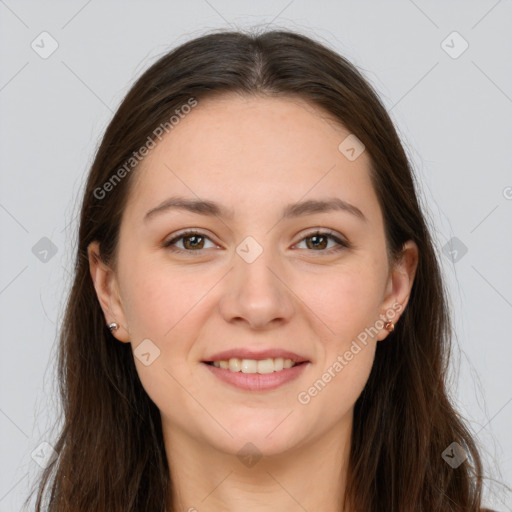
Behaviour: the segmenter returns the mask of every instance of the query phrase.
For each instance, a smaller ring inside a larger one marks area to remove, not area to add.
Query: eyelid
[[[327,236],[331,236],[338,239],[339,241],[349,245],[348,240],[340,233],[336,231],[329,228],[315,227],[317,228],[311,228],[311,230],[306,232],[307,233],[300,235],[303,237],[299,240],[301,241],[305,238],[315,235],[315,234]]]

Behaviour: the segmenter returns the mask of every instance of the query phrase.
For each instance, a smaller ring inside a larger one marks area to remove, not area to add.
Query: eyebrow
[[[215,216],[228,219],[234,218],[234,212],[213,201],[174,196],[167,199],[147,212],[144,217],[144,223],[158,215],[175,209],[182,210],[201,215],[210,216]],[[328,198],[322,199],[308,200],[290,204],[285,207],[283,211],[283,219],[294,218],[317,213],[321,213],[333,211],[343,211],[351,214],[365,222],[368,220],[359,208],[339,198]]]

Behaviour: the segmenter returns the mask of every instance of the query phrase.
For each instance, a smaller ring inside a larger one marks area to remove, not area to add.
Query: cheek
[[[208,281],[197,278],[185,272],[180,272],[170,268],[164,264],[157,264],[134,258],[130,263],[133,270],[124,269],[123,305],[132,345],[137,372],[143,387],[151,399],[164,415],[175,413],[177,404],[195,405],[188,400],[188,392],[198,397],[200,392],[191,385],[192,378],[190,366],[184,363],[188,356],[200,325],[197,316],[201,309],[201,299],[212,286]],[[143,340],[150,340],[152,344],[145,342],[147,347],[144,351],[150,353],[148,366],[138,355],[142,350],[137,349]],[[173,422],[180,423],[180,418],[173,416]],[[185,392],[182,386],[183,382],[189,383]],[[199,415],[201,411],[194,411]]]
[[[354,267],[330,274],[328,278],[318,280],[321,286],[314,288],[307,305],[320,320],[315,327],[316,333],[321,328],[326,335],[322,337],[322,344],[318,348],[318,366],[296,399],[304,413],[316,426],[314,430],[322,431],[330,425],[349,417],[350,412],[365,386],[371,371],[375,354],[376,342],[373,338],[378,331],[374,326],[379,319],[381,294],[381,275],[369,266]]]
[[[131,335],[136,343],[137,338],[161,338],[166,331],[172,327],[170,314],[177,309],[178,305],[177,295],[176,291],[165,287],[162,280],[154,280],[150,275],[146,274],[142,280],[137,277],[132,275],[128,288],[125,292],[127,299],[124,305],[126,320]]]
[[[123,302],[126,319],[130,332],[135,339],[148,337],[163,342],[176,330],[187,316],[194,313],[194,308],[199,306],[201,299],[211,287],[207,280],[195,276],[188,272],[181,272],[162,265],[141,262],[138,266],[134,264],[134,268],[142,269],[130,271],[125,274],[125,286],[122,293],[125,298]]]
[[[351,412],[357,400],[361,394],[366,384],[372,368],[375,352],[375,343],[365,345],[359,343],[359,348],[348,350],[352,355],[349,361],[346,355],[347,351],[340,353],[333,357],[328,359],[322,372],[297,396],[302,412],[312,423],[310,427],[312,431],[322,432],[338,422],[351,422]]]
[[[304,290],[302,296],[307,297],[305,302],[312,312],[325,326],[329,338],[337,341],[340,349],[367,328],[372,327],[379,318],[381,299],[381,276],[375,267],[367,265],[347,266],[331,272],[320,278],[315,278],[315,283],[313,287],[310,279],[303,282]]]
[[[304,394],[302,403],[310,401],[312,411],[317,410],[318,415],[333,421],[351,408],[364,388],[373,365],[376,343],[374,336],[380,331],[378,322],[382,297],[383,276],[382,269],[368,261],[358,265],[347,265],[315,281],[318,286],[312,287],[310,282],[304,285],[304,289],[311,290],[307,304],[318,320],[314,331],[326,333],[322,338],[322,346],[318,347],[319,365],[307,389],[303,389]]]

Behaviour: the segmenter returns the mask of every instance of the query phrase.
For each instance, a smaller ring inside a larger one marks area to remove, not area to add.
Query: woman
[[[276,30],[258,35],[224,31],[197,38],[164,55],[136,81],[108,126],[91,169],[83,199],[75,274],[61,336],[59,368],[65,423],[54,448],[59,455],[43,476],[36,510],[63,511],[299,511],[481,511],[482,465],[473,439],[447,397],[445,385],[450,328],[444,288],[431,237],[417,199],[411,168],[390,118],[370,85],[347,60],[306,36]]]

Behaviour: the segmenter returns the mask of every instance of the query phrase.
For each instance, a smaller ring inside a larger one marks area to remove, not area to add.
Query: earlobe
[[[392,332],[407,304],[410,296],[416,273],[419,255],[417,246],[414,241],[410,240],[406,242],[391,271],[387,285],[386,296],[383,305],[383,310],[381,314],[384,323],[389,322],[395,325],[387,324],[386,328],[382,329],[378,337],[379,340],[386,338],[389,333]]]
[[[109,326],[114,323],[119,327],[110,329],[111,333],[119,340],[125,342],[130,342],[127,330],[124,326],[126,326],[123,307],[122,306],[116,284],[116,276],[114,272],[102,259],[100,255],[99,242],[95,241],[88,245],[88,256],[90,273],[99,303],[103,311],[105,318],[106,328],[110,328]]]

